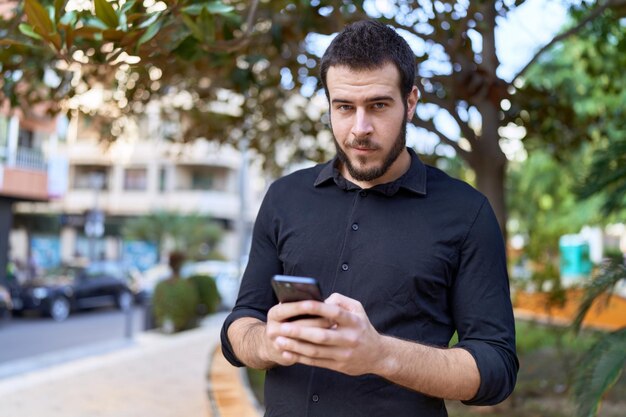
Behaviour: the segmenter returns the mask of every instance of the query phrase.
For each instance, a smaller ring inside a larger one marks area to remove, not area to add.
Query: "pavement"
[[[142,332],[130,340],[74,349],[64,353],[0,365],[0,417],[29,417],[33,416],[64,417],[261,417],[263,411],[253,398],[243,371],[230,365],[223,357],[219,345],[219,332],[226,313],[220,313],[206,318],[197,329],[169,335],[154,331]]]

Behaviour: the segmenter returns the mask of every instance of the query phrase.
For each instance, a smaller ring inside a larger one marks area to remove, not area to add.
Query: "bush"
[[[193,275],[187,279],[195,285],[199,298],[198,315],[203,316],[217,312],[221,300],[216,283],[213,277],[206,275]]]
[[[158,283],[155,289],[153,303],[154,315],[157,325],[169,332],[175,332],[185,330],[196,326],[197,311],[197,307],[199,303],[198,291],[194,283],[188,280],[178,279],[170,279]]]

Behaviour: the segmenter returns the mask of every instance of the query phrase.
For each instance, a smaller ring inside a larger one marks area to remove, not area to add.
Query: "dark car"
[[[66,265],[49,271],[41,277],[21,285],[17,294],[13,298],[13,310],[18,313],[29,310],[34,310],[50,316],[57,321],[64,321],[73,310],[93,308],[112,305],[124,310],[128,309],[133,305],[134,295],[131,289],[132,282],[128,272],[118,264],[110,262],[97,262],[86,266]]]

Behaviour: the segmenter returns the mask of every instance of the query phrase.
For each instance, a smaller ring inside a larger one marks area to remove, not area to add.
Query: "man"
[[[514,325],[501,232],[486,198],[466,184],[451,178],[437,169],[423,165],[413,151],[405,147],[406,122],[414,113],[418,97],[415,81],[414,55],[406,42],[392,29],[374,21],[361,21],[347,27],[333,41],[321,60],[321,77],[330,105],[330,117],[338,156],[330,162],[286,176],[270,186],[255,225],[252,248],[236,305],[224,324],[222,335],[223,353],[233,365],[267,369],[265,394],[266,416],[410,416],[433,417],[447,416],[443,399],[458,399],[470,404],[494,404],[506,398],[514,387],[518,366],[515,350]],[[318,278],[326,302],[306,301],[278,304],[269,282],[275,273]],[[290,317],[309,314],[321,318],[289,321]],[[460,342],[451,348],[447,347],[456,329]]]

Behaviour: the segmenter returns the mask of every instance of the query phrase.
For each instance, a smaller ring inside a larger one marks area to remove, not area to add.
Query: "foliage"
[[[510,232],[525,236],[527,244],[524,250],[529,259],[537,266],[535,278],[540,289],[543,281],[552,281],[555,287],[559,282],[558,265],[558,247],[559,237],[565,234],[578,232],[585,224],[601,224],[606,220],[598,213],[604,197],[602,193],[581,203],[572,189],[576,186],[577,173],[589,158],[589,153],[584,147],[581,151],[572,154],[568,161],[559,162],[546,151],[538,150],[530,154],[524,162],[511,164],[508,177],[508,201],[510,217]]]
[[[195,286],[199,297],[198,310],[198,314],[202,316],[216,312],[219,306],[221,299],[215,280],[213,277],[206,275],[193,275],[193,276],[186,278],[192,282]]]
[[[207,259],[223,236],[223,228],[213,221],[207,215],[193,214],[186,215],[175,212],[157,211],[145,216],[130,219],[124,226],[122,233],[125,239],[146,240],[162,244],[165,238],[170,238],[174,246],[170,250],[183,252],[192,259]]]
[[[577,404],[577,417],[595,417],[599,411],[601,402],[607,391],[613,386],[620,376],[626,363],[626,328],[621,328],[600,338],[596,344],[589,349],[581,360],[577,373],[573,393],[574,398]],[[600,267],[599,272],[592,282],[588,284],[577,315],[572,325],[576,333],[580,331],[584,318],[596,300],[609,297],[616,284],[620,281],[626,279],[626,267],[623,262],[617,262],[610,260]]]
[[[157,326],[166,328],[170,325],[172,331],[176,332],[188,329],[195,326],[197,317],[197,308],[199,301],[198,293],[196,287],[191,281],[177,278],[160,281],[155,288],[153,302],[153,311]]]
[[[582,359],[573,393],[577,404],[577,417],[593,417],[597,415],[600,409],[601,402],[605,394],[617,381],[621,375],[626,362],[626,327],[602,337],[586,354]]]
[[[623,71],[626,61],[626,23],[618,11],[608,10],[569,38],[550,54],[549,59],[541,62],[529,70],[525,86],[520,89],[519,93],[526,96],[526,107],[512,110],[527,128],[526,148],[533,152],[540,149],[553,155],[557,160],[564,162],[580,148],[581,143],[593,143],[593,155],[577,173],[576,193],[583,198],[594,196],[598,190],[604,191],[606,199],[603,204],[603,214],[619,212],[626,202],[626,132],[623,121],[626,115],[623,104],[626,100],[626,75]],[[582,11],[573,13],[573,18],[582,18]]]
[[[162,119],[182,128],[170,130],[173,139],[187,141],[202,137],[223,142],[246,142],[264,156],[266,169],[305,159],[321,161],[334,149],[327,131],[324,98],[316,93],[317,42],[350,22],[370,16],[395,25],[412,39],[420,69],[420,88],[423,101],[411,123],[441,142],[438,153],[450,146],[476,173],[476,186],[489,197],[501,225],[505,222],[504,181],[506,159],[500,147],[499,129],[511,122],[521,124],[527,120],[519,115],[529,103],[528,95],[516,93],[527,67],[509,81],[499,76],[494,32],[500,21],[525,1],[468,2],[464,1],[392,1],[388,2],[333,0],[251,2],[240,0],[199,3],[189,0],[168,0],[146,8],[145,2],[94,0],[94,9],[68,10],[63,0],[28,0],[16,3],[17,13],[4,21],[0,54],[4,92],[14,106],[30,109],[34,102],[47,102],[51,112],[76,108],[108,120],[103,134],[120,134],[125,115],[142,115],[148,102],[160,102]],[[580,16],[575,25],[539,51],[537,57],[560,41],[578,32],[599,16],[611,11],[615,17],[624,16],[624,0],[608,0],[601,2],[572,2]],[[62,99],[100,86],[105,89],[108,105],[92,108],[76,100],[66,104]],[[40,81],[46,71],[58,74],[52,86]],[[500,105],[506,98],[518,112],[504,112]],[[451,126],[458,131],[454,135],[444,126]],[[50,63],[41,69],[41,62]]]

